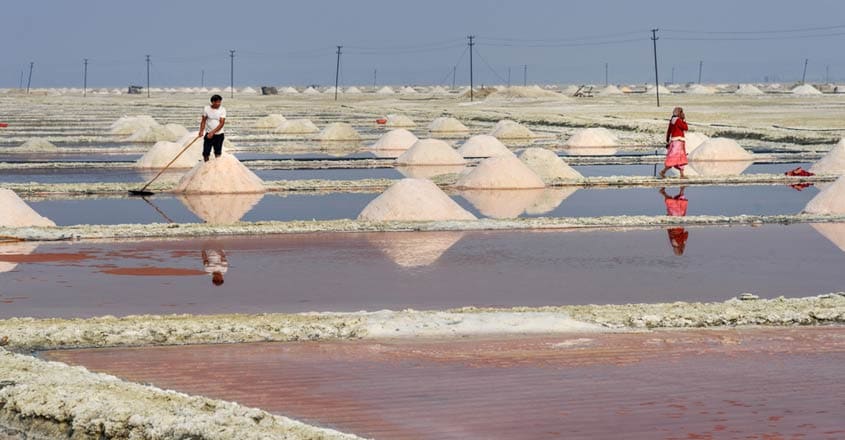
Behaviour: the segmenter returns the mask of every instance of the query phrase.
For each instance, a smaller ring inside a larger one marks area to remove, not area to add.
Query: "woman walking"
[[[666,136],[667,152],[663,170],[659,174],[661,178],[665,178],[667,170],[674,168],[679,169],[680,178],[685,178],[684,171],[684,166],[688,164],[685,146],[685,133],[688,129],[688,125],[685,121],[685,115],[682,107],[675,107],[672,114]]]

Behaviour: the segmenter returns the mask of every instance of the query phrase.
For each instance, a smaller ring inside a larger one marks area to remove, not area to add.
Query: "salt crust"
[[[476,168],[461,177],[456,183],[456,187],[466,189],[532,189],[545,187],[543,180],[519,159],[513,155],[492,157],[481,161]]]
[[[617,146],[618,140],[614,134],[605,128],[599,128],[587,128],[578,131],[565,142],[564,147],[571,147],[582,148],[587,147],[591,148],[600,147],[612,147]]]
[[[561,158],[555,153],[547,149],[536,147],[523,150],[519,155],[521,161],[544,181],[548,183],[557,179],[578,179],[583,177],[581,174],[572,168]]]
[[[405,129],[397,129],[391,130],[381,136],[370,148],[374,150],[397,150],[404,151],[408,149],[419,140],[413,133]]]
[[[476,157],[489,157],[505,155],[505,156],[513,154],[499,139],[492,135],[476,135],[471,137],[462,145],[458,148],[457,152],[465,158]]]
[[[174,190],[175,193],[196,194],[223,194],[246,193],[262,193],[266,191],[262,180],[238,161],[234,156],[224,152],[222,156],[216,158],[212,155],[208,162],[201,162],[194,166],[179,182]]]
[[[845,139],[841,139],[829,152],[810,167],[809,171],[818,174],[832,174],[845,175]]]
[[[421,139],[416,142],[406,151],[396,159],[396,163],[402,165],[464,165],[467,161],[447,143],[441,140],[433,139]]]
[[[431,221],[454,220],[476,220],[475,216],[465,210],[447,195],[434,183],[425,179],[417,179],[405,178],[393,185],[366,206],[358,216],[358,220],[377,221]]]
[[[753,160],[753,154],[743,149],[736,141],[726,138],[710,138],[699,146],[693,152],[688,154],[688,160],[691,162],[716,161],[748,161]]]
[[[0,220],[0,226],[13,227],[46,226],[57,226],[54,222],[47,218],[40,215],[34,210],[12,190],[0,188]]]
[[[332,123],[325,127],[318,136],[319,140],[326,141],[357,141],[361,139],[360,135],[349,123],[335,122],[337,123]]]
[[[500,139],[531,139],[536,135],[529,129],[523,125],[511,120],[500,120],[493,128],[490,134]]]

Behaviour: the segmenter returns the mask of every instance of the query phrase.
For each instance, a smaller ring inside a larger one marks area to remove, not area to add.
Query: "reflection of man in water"
[[[225,252],[221,249],[202,249],[202,255],[204,271],[212,275],[212,283],[217,286],[222,285],[224,282],[223,274],[227,273],[228,265],[227,258]]]
[[[663,195],[668,216],[677,216],[681,217],[686,216],[688,204],[688,199],[684,196],[685,187],[681,186],[679,192],[676,196],[670,196],[666,191],[665,187],[660,189],[660,194]],[[683,227],[677,227],[668,229],[669,240],[675,254],[679,256],[683,255],[688,237],[689,233]]]

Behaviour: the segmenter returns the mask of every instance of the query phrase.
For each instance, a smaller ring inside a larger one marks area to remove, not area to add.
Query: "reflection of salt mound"
[[[845,214],[845,177],[840,177],[832,184],[821,191],[812,199],[808,203],[804,209],[804,213],[817,214],[836,214],[838,215]]]
[[[264,195],[263,193],[252,193],[250,194],[187,194],[179,196],[180,201],[193,213],[207,223],[212,224],[228,224],[237,222],[256,205],[260,202]]]
[[[459,174],[465,170],[465,165],[405,165],[394,168],[404,176],[410,178],[419,178],[430,179],[437,176],[452,174]]]
[[[279,134],[308,134],[318,132],[319,128],[312,122],[308,119],[295,119],[291,120],[287,120],[277,127],[274,131]]]
[[[564,145],[566,147],[612,147],[618,145],[618,140],[614,134],[605,128],[586,128],[577,132],[566,141]]]
[[[845,224],[841,223],[818,223],[816,224],[810,224],[814,229],[844,252],[845,252]],[[2,251],[1,247],[0,251]]]
[[[404,115],[398,114],[388,114],[386,117],[387,121],[385,125],[388,127],[406,128],[415,127],[416,125],[413,120],[408,117]]]
[[[181,179],[174,190],[175,193],[196,194],[258,193],[265,193],[265,188],[261,179],[243,165],[232,155],[225,153],[218,158],[213,157],[207,162],[200,162],[186,174]]]
[[[19,263],[13,262],[2,261],[2,255],[13,256],[31,255],[38,247],[38,243],[30,242],[0,242],[0,273],[10,272],[16,268]]]
[[[713,89],[703,85],[697,84],[693,84],[687,89],[686,93],[693,95],[711,95],[717,92]]]
[[[271,114],[255,121],[254,126],[255,128],[266,129],[275,129],[288,120],[282,115],[280,114]]]
[[[142,128],[150,127],[159,125],[151,116],[145,115],[141,115],[139,116],[123,116],[113,123],[111,125],[108,132],[115,135],[130,135]]]
[[[521,161],[545,182],[549,182],[558,179],[578,179],[583,177],[581,174],[572,168],[561,158],[555,153],[549,150],[542,148],[535,147],[524,150],[519,156]]]
[[[403,165],[464,165],[466,162],[463,157],[444,141],[433,139],[422,139],[414,143],[410,148],[397,158],[396,163]]]
[[[601,96],[614,96],[623,95],[624,93],[617,86],[613,85],[609,85],[601,90],[597,93]]]
[[[535,136],[533,132],[523,125],[511,120],[501,120],[496,124],[490,134],[500,139],[529,139]]]
[[[525,209],[525,213],[531,215],[536,215],[545,214],[554,210],[565,200],[577,191],[578,187],[569,187],[567,188],[549,188],[545,189],[541,196],[534,200],[532,204]]]
[[[685,139],[685,149],[688,154],[695,150],[705,142],[711,139],[707,136],[699,133],[693,132],[687,132],[684,137]]]
[[[46,218],[41,216],[35,211],[14,192],[7,189],[0,189],[0,206],[3,206],[0,210],[0,226],[11,227],[50,226],[55,226],[54,222]]]
[[[486,217],[499,219],[514,218],[520,216],[526,209],[534,204],[543,194],[544,189],[524,189],[520,190],[465,190],[461,192],[461,196],[471,203],[480,213]]]
[[[369,148],[376,150],[395,150],[404,151],[410,148],[410,147],[419,140],[413,133],[405,129],[395,129],[383,134],[376,143]]]
[[[392,95],[396,93],[393,88],[392,88],[388,86],[384,86],[376,91],[376,94],[383,95]]]
[[[419,267],[431,265],[435,262],[450,248],[463,237],[464,232],[421,232],[392,233],[388,235],[382,234],[366,234],[367,242],[379,249],[398,265],[404,267]]]
[[[762,95],[765,93],[755,86],[750,84],[742,84],[734,93],[737,95],[752,96]]]
[[[469,138],[457,151],[462,156],[466,158],[473,157],[485,158],[488,157],[513,155],[509,149],[500,141],[496,137],[489,135],[476,135]]]
[[[746,161],[753,160],[753,154],[743,149],[736,141],[726,138],[711,138],[703,143],[691,153],[687,156],[690,162],[710,161]]]
[[[432,221],[455,220],[474,220],[475,216],[462,208],[431,181],[424,179],[403,179],[393,185],[366,206],[358,216],[358,220],[373,221]]]
[[[330,124],[319,134],[319,139],[325,141],[357,141],[361,138],[359,134],[350,124],[337,122]]]
[[[57,150],[57,147],[52,143],[46,139],[40,138],[30,138],[22,144],[14,149],[36,152],[52,152]]]
[[[822,92],[817,89],[813,86],[808,84],[803,84],[792,89],[791,93],[795,95],[807,96],[816,95],[822,95]]]
[[[810,167],[809,171],[818,174],[845,174],[845,139],[842,139],[823,157]]]
[[[172,160],[176,157],[185,145],[176,142],[158,141],[152,148],[136,161],[134,168],[163,168]],[[190,148],[180,155],[169,168],[192,168],[202,157],[202,141],[198,140],[192,144]],[[193,141],[192,136],[188,142]]]
[[[440,117],[433,120],[429,126],[429,130],[432,132],[449,133],[466,133],[470,130],[466,126],[456,119],[451,117]]]
[[[741,161],[734,160],[730,161],[702,161],[690,162],[686,175],[713,176],[733,176],[741,174],[746,169],[753,164],[753,161]],[[693,171],[691,174],[689,171]]]
[[[475,169],[461,177],[456,184],[457,188],[474,189],[514,189],[543,188],[545,185],[542,179],[529,168],[519,159],[512,155],[492,157],[481,161]]]

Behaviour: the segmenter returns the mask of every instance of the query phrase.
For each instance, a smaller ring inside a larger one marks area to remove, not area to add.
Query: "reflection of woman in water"
[[[224,282],[223,274],[227,273],[228,265],[227,258],[225,252],[221,249],[210,249],[202,249],[202,258],[205,272],[206,272],[212,275],[212,283],[217,286],[222,285]]]
[[[660,189],[660,194],[663,195],[668,216],[677,216],[681,217],[686,216],[688,204],[688,201],[684,195],[685,187],[682,186],[676,196],[670,196],[666,191],[665,187]],[[688,237],[689,233],[683,227],[677,227],[668,229],[669,240],[675,254],[679,256],[683,255]]]
[[[674,167],[679,170],[680,178],[685,178],[684,171],[684,167],[688,162],[685,147],[685,132],[689,129],[685,121],[685,113],[681,107],[675,107],[667,129],[666,138],[667,152],[663,169],[659,174],[661,178],[665,178],[668,170]]]

